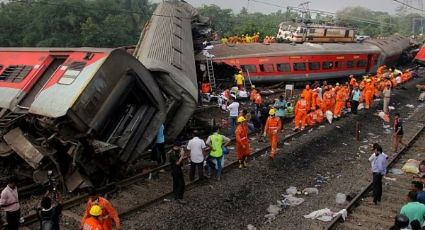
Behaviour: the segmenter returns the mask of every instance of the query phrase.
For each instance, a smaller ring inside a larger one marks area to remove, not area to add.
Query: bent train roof
[[[208,51],[209,53],[215,55],[215,59],[244,58],[254,57],[275,56],[300,55],[318,55],[347,54],[360,53],[364,54],[381,52],[377,46],[366,43],[322,43],[324,44],[310,43],[296,44],[294,45],[286,43],[274,43],[267,45],[260,43],[251,43],[249,44],[235,44],[227,45],[223,44],[215,45],[213,49]],[[205,58],[200,53],[197,57],[199,61]]]

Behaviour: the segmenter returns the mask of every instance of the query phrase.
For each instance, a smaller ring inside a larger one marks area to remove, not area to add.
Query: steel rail
[[[388,168],[393,165],[397,163],[401,155],[403,154],[410,149],[424,130],[425,126],[421,126],[423,127],[411,138],[407,144],[407,146],[403,147],[389,163],[387,167]],[[357,203],[360,202],[360,198],[364,197],[370,190],[372,187],[372,182],[371,182],[356,196],[355,196],[345,208],[346,209],[348,213],[353,210],[356,206]],[[338,224],[343,221],[342,216],[343,215],[339,214],[324,228],[327,230],[334,229],[337,225]]]

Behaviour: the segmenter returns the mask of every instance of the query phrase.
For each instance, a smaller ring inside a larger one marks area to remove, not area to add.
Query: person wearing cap
[[[7,185],[2,191],[0,197],[0,206],[2,210],[6,213],[6,220],[8,224],[7,230],[18,230],[19,226],[20,214],[20,207],[17,188],[17,179],[15,176],[11,176],[13,177],[8,178]]]
[[[255,103],[255,100],[258,93],[256,89],[255,85],[251,85],[250,97],[250,101],[253,103]]]
[[[94,204],[96,205],[92,205],[88,213],[87,217],[83,220],[82,229],[83,230],[108,230],[113,228],[105,228],[102,223],[101,217],[103,213],[102,207],[100,205]]]
[[[351,93],[351,104],[352,110],[351,110],[353,114],[357,114],[357,111],[358,107],[361,97],[361,92],[357,83],[354,86],[354,88]]]
[[[306,124],[307,108],[307,102],[304,97],[304,94],[301,94],[300,98],[297,102],[295,108],[294,128],[294,131],[298,129],[299,129],[300,124],[301,122],[301,130],[304,130]]]
[[[266,122],[266,124],[264,130],[263,136],[268,136],[269,138],[270,143],[271,147],[271,153],[270,157],[273,158],[276,156],[276,152],[278,144],[279,135],[278,135],[282,128],[282,123],[280,118],[276,116],[276,110],[273,108],[269,110],[269,116]]]
[[[305,87],[305,88],[302,93],[303,96],[307,103],[307,108],[306,106],[307,111],[310,111],[311,103],[312,105],[311,99],[312,101],[312,95],[313,93],[311,89],[309,84],[308,83]]]
[[[250,149],[248,135],[248,129],[246,125],[245,124],[246,120],[243,116],[239,116],[237,121],[238,125],[235,132],[236,144],[236,149],[237,157],[239,164],[239,168],[247,167],[247,158],[249,157],[250,153]]]
[[[185,189],[185,184],[184,175],[182,169],[184,162],[187,158],[187,156],[184,149],[179,141],[175,141],[171,150],[169,154],[170,155],[169,159],[170,159],[171,174],[173,179],[173,191],[175,199],[178,202],[184,204],[183,197]]]
[[[235,81],[238,88],[240,91],[243,87],[243,84],[245,80],[243,74],[242,70],[240,70],[235,76]]]
[[[102,211],[100,215],[99,219],[103,227],[102,229],[112,229],[112,223],[113,221],[117,230],[121,229],[120,220],[118,214],[118,213],[111,203],[105,198],[100,196],[100,194],[94,189],[92,189],[89,194],[89,198],[87,202],[86,207],[83,218],[82,219],[82,223],[84,223],[86,219],[90,217],[90,212],[93,206],[100,206]]]
[[[374,87],[371,82],[371,79],[367,79],[366,82],[366,84],[363,91],[363,97],[365,104],[365,109],[369,109],[372,106],[374,93]]]
[[[389,112],[389,106],[391,94],[391,85],[389,84],[387,84],[383,90],[382,92],[383,94],[383,109],[384,113],[388,114]]]
[[[276,116],[280,118],[280,119],[282,123],[285,116],[285,110],[287,106],[287,104],[286,100],[285,100],[283,95],[280,95],[278,99],[276,99],[275,104],[274,102],[273,106],[276,110]],[[282,128],[283,130],[283,125]]]

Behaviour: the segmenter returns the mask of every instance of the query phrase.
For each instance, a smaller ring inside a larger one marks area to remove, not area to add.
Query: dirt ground
[[[339,211],[342,207],[335,204],[335,193],[358,193],[370,180],[370,165],[367,160],[371,152],[370,144],[377,142],[382,144],[386,153],[390,154],[391,134],[384,128],[384,124],[380,118],[373,114],[382,107],[380,101],[375,103],[376,107],[368,111],[361,111],[359,115],[351,115],[331,124],[327,124],[323,127],[317,127],[311,132],[285,145],[276,159],[272,162],[266,157],[261,157],[251,160],[249,169],[234,169],[224,174],[222,181],[211,181],[202,186],[186,192],[185,199],[188,203],[184,205],[173,202],[164,202],[157,204],[123,219],[123,229],[246,229],[249,223],[260,229],[321,229],[326,224],[320,221],[308,220],[302,216],[318,209],[329,208],[334,211]],[[265,223],[264,215],[269,204],[275,204],[289,186],[295,186],[299,189],[310,187],[318,187],[319,195],[299,196],[306,200],[300,205],[283,210],[272,223]],[[391,113],[399,112],[405,119],[413,114],[424,113],[424,105],[418,106],[416,99],[418,93],[414,88],[415,84],[425,81],[421,78],[409,82],[406,86],[407,90],[400,89],[394,90],[391,104],[397,109]],[[417,121],[413,118],[405,121],[405,132],[406,140],[418,130]],[[355,132],[356,122],[359,122],[361,128],[360,141],[355,141]],[[416,108],[407,108],[405,104],[412,104]]]

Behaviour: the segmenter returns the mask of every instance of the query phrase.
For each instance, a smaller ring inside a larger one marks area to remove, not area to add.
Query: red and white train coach
[[[403,51],[409,47],[409,39],[403,37],[396,36],[384,39],[373,39],[367,40],[361,43],[308,43],[298,44],[274,43],[267,45],[259,43],[247,44],[234,44],[230,45],[222,44],[216,46],[208,52],[214,56],[214,63],[223,63],[243,70],[250,78],[254,82],[299,81],[304,81],[345,77],[352,75],[358,76],[375,72],[379,66],[384,64],[391,65],[395,65],[402,55]]]

